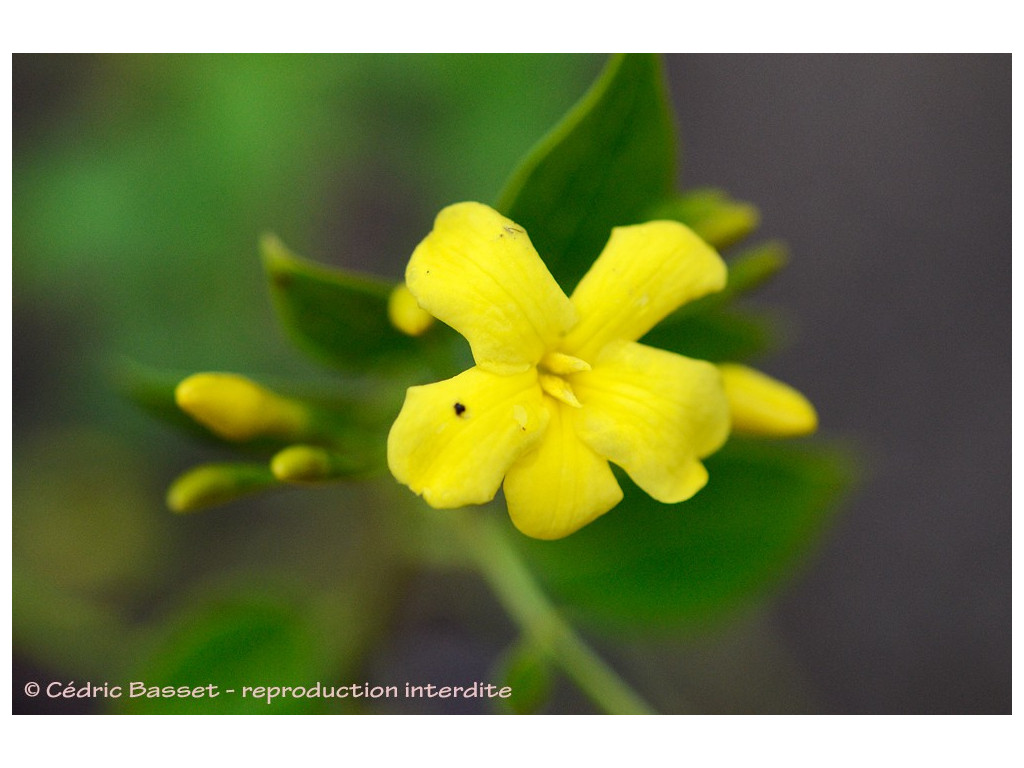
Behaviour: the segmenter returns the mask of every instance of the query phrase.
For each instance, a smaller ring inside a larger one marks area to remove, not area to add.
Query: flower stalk
[[[467,514],[445,517],[474,564],[510,616],[536,646],[548,654],[595,704],[608,714],[654,714],[655,710],[594,652],[552,604],[522,560],[517,555],[503,528],[494,515],[472,511]]]

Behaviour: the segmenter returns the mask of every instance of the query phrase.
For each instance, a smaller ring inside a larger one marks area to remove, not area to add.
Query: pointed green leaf
[[[147,414],[176,428],[195,438],[211,442],[224,442],[207,429],[201,426],[179,408],[175,401],[175,390],[178,384],[193,372],[185,372],[161,370],[130,361],[122,361],[112,370],[111,377],[114,388],[125,398],[141,408]]]
[[[269,279],[272,298],[281,323],[298,346],[322,361],[348,372],[359,373],[397,364],[411,364],[424,356],[429,348],[440,339],[450,340],[452,332],[439,322],[421,338],[412,338],[398,331],[389,320],[387,310],[388,299],[394,284],[380,279],[314,264],[293,254],[276,238],[267,235],[261,243],[265,269]]]
[[[552,593],[583,620],[611,628],[701,626],[763,596],[793,574],[803,558],[814,548],[833,512],[834,503],[851,481],[848,459],[834,449],[767,442],[733,440],[723,450],[706,460],[711,481],[692,500],[676,505],[661,505],[625,481],[626,498],[618,507],[578,533],[558,542],[540,542],[518,537],[521,548]]]
[[[744,251],[728,261],[728,281],[725,289],[716,295],[727,300],[755,289],[769,280],[785,266],[788,260],[789,252],[787,245],[778,241],[767,241]]]
[[[748,360],[778,346],[778,333],[774,319],[727,307],[697,314],[681,316],[671,323],[665,322],[653,329],[641,340],[644,344],[674,352],[693,358],[715,362]]]
[[[723,290],[685,305],[664,320],[643,338],[644,343],[696,358],[717,362],[749,359],[779,345],[779,319],[767,314],[757,313],[731,305],[735,298],[758,287],[775,275],[786,264],[788,249],[779,242],[766,242],[745,251],[728,262],[728,283]]]
[[[571,290],[601,251],[613,227],[642,221],[650,208],[670,195],[675,176],[675,131],[660,57],[647,54],[614,55],[591,90],[528,156],[512,176],[498,199],[497,209],[526,228],[541,257],[564,289]]]
[[[644,343],[692,357],[717,362],[748,359],[779,346],[779,319],[763,313],[757,313],[730,305],[734,299],[766,282],[786,264],[788,251],[782,243],[768,242],[747,250],[729,261],[728,283],[724,289],[683,306],[664,320],[643,338]]]

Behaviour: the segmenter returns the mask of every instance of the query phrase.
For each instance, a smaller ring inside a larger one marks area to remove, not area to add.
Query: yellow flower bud
[[[812,404],[797,390],[763,373],[739,364],[719,364],[731,415],[733,431],[766,436],[789,437],[811,434],[816,430],[818,421],[816,412]]]
[[[323,448],[305,445],[292,445],[275,454],[270,463],[271,471],[278,480],[293,483],[314,482],[332,479],[338,472],[331,453]]]
[[[208,464],[195,467],[181,475],[171,484],[166,497],[167,506],[174,512],[187,513],[229,502],[239,497],[273,485],[277,482],[265,465],[235,464]]]
[[[419,336],[426,332],[432,325],[435,318],[419,306],[416,299],[404,283],[400,283],[390,294],[388,305],[388,313],[390,321],[397,329],[410,336]]]
[[[200,373],[186,378],[176,387],[175,398],[179,407],[197,421],[224,439],[242,442],[265,436],[292,438],[302,437],[309,429],[310,413],[303,404],[284,398],[240,375],[221,373]]]

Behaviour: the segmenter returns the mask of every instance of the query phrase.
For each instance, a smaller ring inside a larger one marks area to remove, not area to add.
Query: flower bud
[[[420,307],[415,297],[404,283],[400,283],[390,294],[388,304],[388,313],[390,321],[397,329],[410,336],[419,336],[426,332],[432,325],[435,317]]]
[[[308,483],[326,481],[353,474],[358,470],[342,456],[318,446],[302,445],[293,445],[282,450],[273,457],[270,463],[271,471],[279,481],[293,483]]]
[[[178,477],[170,486],[166,499],[169,508],[176,513],[186,513],[229,502],[241,496],[258,491],[277,484],[277,480],[264,464],[229,464],[210,464],[194,467]]]
[[[763,373],[739,364],[722,364],[718,366],[721,373],[729,406],[734,431],[763,436],[794,437],[813,433],[817,427],[817,414],[812,404],[797,390]]]
[[[309,430],[310,412],[303,404],[280,396],[240,375],[221,373],[200,373],[186,378],[176,387],[175,398],[178,406],[195,420],[226,440],[241,442],[263,437],[301,438]]]

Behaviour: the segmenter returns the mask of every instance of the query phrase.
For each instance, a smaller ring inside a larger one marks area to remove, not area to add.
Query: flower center
[[[539,384],[545,393],[566,404],[578,408],[582,407],[571,387],[570,383],[565,377],[577,372],[588,371],[592,368],[585,360],[559,352],[547,352],[538,365]]]

